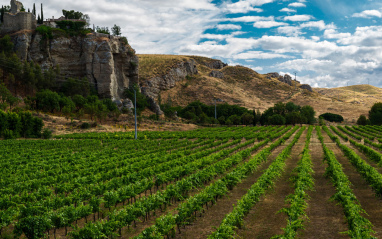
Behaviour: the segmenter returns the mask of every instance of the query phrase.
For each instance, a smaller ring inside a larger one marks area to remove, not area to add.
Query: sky
[[[44,18],[60,17],[63,9],[80,11],[90,16],[92,25],[111,28],[115,24],[120,26],[123,34],[138,54],[160,54],[199,55],[219,59],[231,65],[243,65],[263,74],[275,72],[297,76],[297,80],[304,84],[309,84],[314,87],[336,87],[359,84],[370,84],[382,88],[382,25],[382,1],[378,0],[234,0],[230,1],[214,0],[82,0],[78,1],[68,0],[42,0],[38,2],[26,0],[22,3],[26,9],[31,8],[35,2],[39,13],[39,4],[44,4]],[[3,1],[4,5],[10,3]]]

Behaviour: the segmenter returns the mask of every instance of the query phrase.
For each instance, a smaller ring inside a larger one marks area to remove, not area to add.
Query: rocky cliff
[[[62,74],[66,77],[73,77],[78,78],[87,77],[92,84],[96,89],[101,97],[109,97],[116,100],[123,98],[122,94],[124,89],[138,83],[138,59],[133,49],[119,38],[103,34],[94,33],[83,36],[70,37],[59,35],[53,35],[53,39],[46,39],[40,34],[33,31],[23,31],[11,35],[13,41],[15,45],[15,49],[20,59],[36,62],[44,69],[58,65]]]

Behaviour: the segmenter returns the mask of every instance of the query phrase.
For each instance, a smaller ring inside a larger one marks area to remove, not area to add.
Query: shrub
[[[325,113],[323,114],[322,114],[318,117],[321,117],[326,120],[332,122],[343,122],[344,120],[342,116],[337,114],[329,113]]]
[[[268,119],[268,123],[272,125],[284,125],[286,122],[285,118],[281,115],[279,114],[275,114],[271,116]]]
[[[91,127],[89,123],[85,122],[81,124],[80,128],[83,129],[89,129]]]
[[[15,139],[16,137],[12,130],[6,129],[3,133],[3,135],[4,139],[8,140],[9,139]]]
[[[42,134],[43,139],[50,139],[52,136],[52,131],[51,130],[46,128],[46,130],[45,128]]]
[[[153,114],[149,116],[149,119],[157,121],[158,119],[159,121],[159,115],[155,114]]]
[[[367,125],[368,124],[368,120],[367,120],[366,116],[362,115],[358,118],[357,123],[357,125]]]

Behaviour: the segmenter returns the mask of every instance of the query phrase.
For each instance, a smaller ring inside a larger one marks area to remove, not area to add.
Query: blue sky
[[[50,0],[44,2],[44,16],[60,16],[61,9],[72,9],[81,11],[89,15],[93,24],[100,26],[112,26],[116,24],[121,25],[123,33],[138,53],[197,55],[218,58],[232,65],[243,65],[251,68],[260,73],[277,72],[281,74],[292,74],[296,71],[298,80],[316,87],[333,87],[369,83],[382,88],[381,74],[382,70],[382,2],[374,0],[354,0],[350,1],[340,0],[234,0],[230,1],[214,0],[138,0],[121,1],[117,0],[96,0],[68,1]],[[33,1],[27,0],[22,2],[26,8],[32,7]]]

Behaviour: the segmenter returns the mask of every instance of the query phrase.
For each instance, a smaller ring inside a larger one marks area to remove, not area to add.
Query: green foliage
[[[81,12],[72,10],[67,10],[63,9],[62,12],[66,19],[75,19],[80,20],[85,15]]]
[[[45,128],[42,134],[42,138],[45,139],[50,139],[52,136],[52,131],[51,130],[46,128],[46,130]]]
[[[71,32],[69,31],[80,32],[78,31],[83,30],[86,25],[86,22],[84,21],[72,21],[64,20],[62,21],[56,21],[57,26],[61,29],[67,31]]]
[[[280,114],[275,114],[271,116],[268,119],[268,123],[272,125],[284,125],[286,123],[286,119]]]
[[[43,39],[53,39],[53,37],[52,28],[48,26],[42,25],[41,25],[36,28],[36,31],[42,35]]]
[[[128,41],[126,37],[121,37],[120,40],[122,42],[126,45],[128,45]]]
[[[111,29],[113,35],[116,36],[120,36],[121,34],[121,27],[115,24],[114,25]]]
[[[99,33],[106,34],[110,35],[110,31],[108,27],[101,27],[97,26],[96,28],[96,32]]]
[[[89,129],[91,127],[89,123],[87,122],[85,122],[81,124],[80,128],[83,129]]]
[[[368,123],[368,121],[365,115],[361,115],[358,119],[357,121],[357,125],[367,125]]]
[[[314,109],[310,106],[305,106],[301,107],[291,102],[285,103],[279,102],[274,105],[274,107],[271,107],[264,111],[259,120],[261,125],[264,125],[284,122],[284,124],[293,124],[291,125],[300,124],[311,124],[315,123],[315,113]],[[275,119],[274,115],[278,115],[283,116],[284,120],[278,116]]]
[[[329,113],[325,113],[318,116],[328,121],[333,122],[343,122],[344,120],[342,116],[337,114]]]
[[[146,96],[141,93],[138,85],[136,85],[131,88],[132,89],[126,89],[124,92],[124,96],[132,101],[134,105],[134,89],[136,92],[136,100],[137,114],[140,114],[145,108],[149,106],[148,100],[147,100]]]
[[[36,107],[37,110],[41,110],[43,111],[50,112],[59,111],[60,109],[60,99],[61,99],[60,95],[55,92],[53,92],[49,90],[44,90],[42,91],[37,93],[35,97]]]
[[[371,125],[382,125],[382,103],[375,103],[372,107],[370,111],[369,112],[369,118]]]
[[[0,52],[4,52],[6,56],[9,56],[13,54],[14,52],[14,45],[9,35],[5,35],[4,37],[0,39]]]

